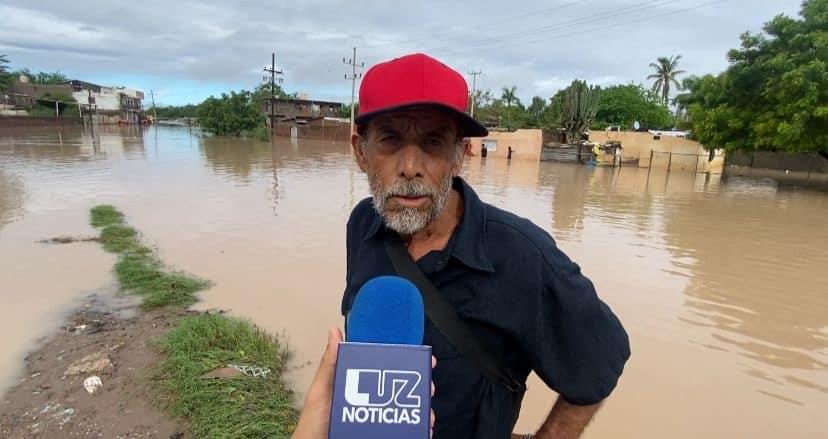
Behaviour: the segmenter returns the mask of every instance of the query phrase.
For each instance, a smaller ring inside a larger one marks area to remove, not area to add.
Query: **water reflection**
[[[0,167],[0,231],[4,225],[19,218],[22,213],[21,208],[23,204],[23,198],[24,190],[22,181],[17,177],[6,172]]]

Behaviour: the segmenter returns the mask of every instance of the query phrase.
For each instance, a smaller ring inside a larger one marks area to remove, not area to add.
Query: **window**
[[[497,149],[497,140],[491,139],[483,139],[482,142],[483,147],[485,147],[487,151],[492,152],[496,151]]]

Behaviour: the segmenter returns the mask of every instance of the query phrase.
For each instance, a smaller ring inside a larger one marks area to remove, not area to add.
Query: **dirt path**
[[[0,435],[4,438],[53,438],[76,437],[133,438],[183,438],[185,429],[152,405],[149,371],[159,358],[150,346],[152,340],[168,331],[188,311],[174,310],[138,312],[133,299],[108,299],[92,295],[82,309],[72,314],[64,327],[25,359],[25,373],[19,383],[7,391],[0,406]],[[93,395],[84,390],[84,379],[97,375],[103,384]]]

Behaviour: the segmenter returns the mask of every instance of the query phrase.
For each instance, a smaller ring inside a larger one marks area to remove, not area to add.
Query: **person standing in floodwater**
[[[431,346],[436,360],[432,376],[436,391],[431,401],[436,420],[433,426],[433,439],[578,438],[606,398],[612,393],[630,355],[628,335],[614,313],[598,296],[593,285],[576,264],[563,253],[549,234],[528,220],[482,201],[461,175],[466,138],[489,136],[488,129],[465,113],[468,102],[468,87],[461,73],[420,52],[378,64],[365,72],[359,92],[360,108],[351,142],[358,167],[366,174],[372,196],[356,204],[346,225],[346,275],[341,310],[347,320],[359,290],[369,279],[397,272],[389,250],[400,247],[422,280],[447,299],[447,307],[458,307],[454,329],[434,322],[434,308],[425,304],[426,320],[423,344]],[[308,395],[294,439],[326,439],[336,359],[334,350],[340,338],[336,329],[329,338],[329,347]],[[559,394],[545,421],[535,433],[517,435],[513,433],[529,372],[535,372],[545,385]],[[303,434],[314,426],[316,434]],[[465,336],[456,337],[458,327]]]
[[[514,150],[511,146],[508,147],[507,160],[511,160],[512,158],[512,154]]]
[[[482,158],[486,158],[487,156],[487,148],[485,144],[482,144],[481,149],[481,156]]]

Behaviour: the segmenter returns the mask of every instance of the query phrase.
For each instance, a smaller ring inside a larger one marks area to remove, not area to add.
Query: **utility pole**
[[[482,75],[482,71],[478,70],[473,70],[467,73],[473,76],[473,84],[471,98],[471,102],[470,117],[474,117],[475,100],[476,90],[476,79],[478,75]]]
[[[364,68],[364,63],[357,63],[357,53],[356,55],[357,48],[353,47],[353,57],[347,60],[343,57],[343,63],[352,66],[352,72],[350,76],[346,74],[345,79],[350,79],[352,82],[351,105],[350,118],[350,131],[352,135],[354,132],[354,121],[355,93],[356,89],[355,88],[356,80],[362,77],[362,74],[356,71],[357,67]]]
[[[153,111],[153,122],[156,123],[157,121],[157,112],[155,103],[154,98],[154,92],[151,88],[151,96]]]
[[[270,67],[266,66],[263,70],[270,73],[270,84],[271,94],[270,101],[268,118],[270,123],[270,131],[272,136],[274,129],[274,122],[273,120],[274,112],[276,75],[282,75],[283,71],[276,69],[275,64],[275,51],[272,55],[272,61]],[[283,81],[280,77],[277,82],[282,83]],[[265,76],[264,80],[268,80]]]

